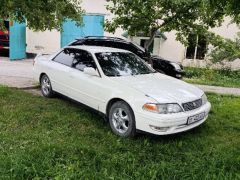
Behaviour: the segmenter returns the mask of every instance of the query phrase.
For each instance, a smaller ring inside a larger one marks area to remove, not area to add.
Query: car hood
[[[192,101],[198,99],[203,95],[203,91],[198,88],[194,86],[177,79],[158,73],[154,73],[152,74],[142,75],[117,77],[111,78],[114,81],[128,87],[134,88],[134,89],[143,93],[148,96],[153,98],[159,103],[174,103],[172,102],[182,103]]]

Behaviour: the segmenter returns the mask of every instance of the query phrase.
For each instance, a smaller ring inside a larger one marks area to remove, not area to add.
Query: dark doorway
[[[195,58],[201,60],[205,58],[205,55],[207,51],[207,42],[206,37],[202,35],[190,34],[188,38],[188,45],[186,53],[186,58],[189,59],[194,59],[195,55],[197,57]],[[195,52],[195,48],[197,48],[196,51],[196,55]]]
[[[10,43],[9,39],[10,41],[9,30],[9,21],[3,21],[4,27],[5,28],[0,28],[0,56],[7,57],[9,57],[9,41]]]
[[[148,52],[153,53],[154,43],[154,39],[148,49]],[[140,44],[144,49],[144,45],[147,40],[148,39],[142,39],[140,40]]]

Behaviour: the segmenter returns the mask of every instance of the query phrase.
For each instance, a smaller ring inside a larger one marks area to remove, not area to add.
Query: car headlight
[[[165,114],[178,113],[183,111],[181,107],[176,103],[162,104],[160,104],[148,103],[144,105],[143,108],[145,110],[152,112],[161,114]]]
[[[177,70],[181,70],[182,69],[180,65],[177,63],[171,62],[170,64]]]
[[[202,100],[202,105],[206,104],[208,101],[206,94],[203,94],[201,98]]]

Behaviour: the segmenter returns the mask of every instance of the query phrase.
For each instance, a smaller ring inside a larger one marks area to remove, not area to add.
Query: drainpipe
[[[159,45],[158,54],[160,57],[161,48],[161,44],[162,38],[160,36],[159,41]]]
[[[199,38],[197,34],[196,43],[194,55],[194,63],[195,65],[197,55],[197,51]]]
[[[196,43],[194,55],[194,60],[196,60],[197,53],[198,41],[198,34],[197,36]]]

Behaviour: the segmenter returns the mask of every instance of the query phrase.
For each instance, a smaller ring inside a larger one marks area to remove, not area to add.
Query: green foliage
[[[115,16],[112,21],[107,21],[105,26],[106,30],[110,32],[114,32],[118,27],[120,27],[127,31],[130,35],[134,36],[136,32],[143,31],[146,35],[151,37],[154,32],[159,29],[162,32],[169,32],[175,30],[177,33],[177,39],[186,44],[187,42],[186,36],[187,38],[190,33],[200,34],[205,33],[208,29],[219,25],[222,23],[224,14],[221,8],[212,9],[209,1],[205,0],[150,0],[152,1],[140,0],[135,1],[133,0],[110,0],[111,3],[107,7]]]
[[[77,0],[1,0],[0,13],[0,19],[8,19],[12,21],[23,22],[27,21],[27,26],[34,30],[41,30],[43,31],[47,29],[49,30],[56,29],[61,30],[63,21],[67,19],[71,19],[77,22],[77,25],[81,25],[82,21],[82,16],[83,11],[81,7],[81,1]]]
[[[222,42],[219,42],[215,43],[215,45],[214,49],[210,52],[209,57],[210,55],[210,59],[213,63],[220,62],[221,62],[225,60],[228,61],[232,61],[238,58],[240,58],[240,33],[238,33],[238,37],[234,40],[228,39],[224,39],[222,38],[218,40]]]
[[[208,96],[212,104],[212,110],[207,121],[199,127],[191,131],[181,134],[170,136],[160,136],[140,135],[133,139],[126,139],[115,136],[110,132],[110,128],[107,124],[103,122],[101,117],[82,107],[66,100],[60,99],[46,99],[42,97],[35,96],[16,90],[0,87],[0,179],[173,179],[239,179],[240,175],[239,173],[240,161],[239,157],[240,147],[240,123],[239,119],[240,99],[239,97],[216,95],[212,94]]]
[[[185,70],[185,78],[184,80],[190,83],[202,84],[209,85],[219,86],[230,87],[240,87],[240,80],[239,82],[240,76],[240,70],[236,71],[232,71],[229,69],[223,69],[219,70],[207,68],[207,69],[196,68],[186,67]]]
[[[212,9],[217,9],[215,8],[221,9],[222,9],[222,10],[226,16],[228,16],[232,17],[234,23],[235,21],[238,25],[240,22],[240,11],[239,0],[210,0],[211,5]]]

